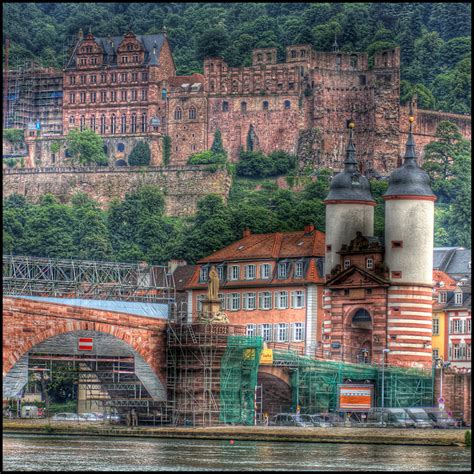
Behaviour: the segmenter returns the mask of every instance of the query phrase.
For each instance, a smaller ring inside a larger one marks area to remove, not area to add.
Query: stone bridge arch
[[[292,395],[291,378],[290,369],[283,367],[261,365],[259,368],[257,384],[262,386],[262,411],[267,413],[271,416],[282,411],[289,411],[292,404]]]

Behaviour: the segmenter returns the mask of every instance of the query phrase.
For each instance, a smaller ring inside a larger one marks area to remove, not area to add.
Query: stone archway
[[[292,392],[291,390],[289,374],[280,374],[276,371],[272,370],[262,370],[260,369],[258,373],[257,385],[261,385],[262,389],[262,413],[267,413],[271,416],[281,412],[285,412],[289,411],[292,404]],[[274,369],[273,367],[268,369]]]
[[[344,336],[344,360],[357,363],[371,363],[373,356],[372,346],[373,334],[373,318],[369,311],[364,307],[358,307],[349,311],[345,319]]]

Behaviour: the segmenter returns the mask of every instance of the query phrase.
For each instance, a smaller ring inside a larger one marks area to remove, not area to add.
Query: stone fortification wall
[[[126,193],[136,190],[141,185],[157,185],[162,189],[165,195],[166,207],[166,214],[170,216],[180,216],[191,215],[196,212],[198,200],[208,194],[213,193],[220,195],[226,200],[231,186],[231,178],[226,170],[219,170],[213,173],[200,166],[194,166],[177,167],[119,168],[42,168],[18,170],[4,170],[3,183],[3,198],[15,193],[26,196],[31,202],[37,202],[42,195],[49,192],[54,194],[63,202],[68,202],[73,194],[80,192],[84,192],[97,201],[104,207],[114,198],[124,199]]]

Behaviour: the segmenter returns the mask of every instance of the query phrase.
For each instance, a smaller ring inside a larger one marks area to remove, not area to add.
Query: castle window
[[[166,100],[167,96],[167,91],[164,87],[164,89],[162,89],[162,100]]]
[[[192,106],[189,110],[189,119],[194,120],[192,119],[196,119],[196,110],[194,106]]]
[[[262,61],[263,60],[263,56],[260,52],[258,55],[257,53],[257,59],[258,61]]]
[[[336,57],[336,67],[339,68],[340,68],[342,60],[342,57],[339,53]]]
[[[138,97],[137,90],[133,89],[135,90],[130,91],[132,92],[132,95],[131,100],[133,101],[137,101]]]
[[[222,110],[223,112],[227,112],[229,108],[229,105],[227,101],[224,101],[222,104]]]
[[[128,56],[122,56],[121,61],[123,64],[128,63]]]
[[[388,56],[386,52],[385,51],[382,55],[382,59],[384,67],[387,67],[388,65]]]
[[[86,82],[86,75],[81,75],[80,78],[80,84],[85,84]]]
[[[133,82],[137,82],[138,80],[138,73],[134,72],[132,72],[131,77],[131,81]]]
[[[75,76],[69,76],[69,84],[71,85],[75,84],[76,81],[74,80],[76,79]]]
[[[124,113],[121,118],[121,133],[125,134],[127,130],[126,117],[126,116]]]
[[[137,125],[137,118],[135,113],[133,113],[131,119],[131,131],[132,133],[136,133]]]
[[[402,272],[400,271],[392,271],[391,274],[392,279],[397,279],[402,278]]]
[[[141,117],[141,131],[142,133],[146,133],[147,129],[147,116],[144,112]]]
[[[74,116],[70,116],[69,119],[69,123],[70,125],[74,125],[75,121],[75,117]]]
[[[374,263],[373,259],[371,258],[367,258],[366,263],[367,270],[368,269],[373,269]]]
[[[114,73],[112,73],[111,76],[111,82],[114,83],[115,83],[117,79],[117,75]]]
[[[105,83],[107,78],[107,75],[104,73],[102,73],[101,76],[101,83]]]
[[[443,292],[439,292],[438,297],[438,303],[446,303],[447,301],[447,292],[441,291]]]
[[[95,115],[92,115],[90,118],[90,126],[91,130],[95,132],[96,128]]]
[[[106,118],[104,114],[102,114],[100,120],[100,132],[101,134],[105,134],[106,130]]]
[[[350,290],[348,289],[344,289],[344,296],[349,296],[350,294]]]
[[[332,248],[332,246],[331,245],[327,245],[326,247],[326,251],[330,252]]]
[[[268,110],[269,106],[268,101],[263,101],[262,107],[263,105],[263,110]]]
[[[195,151],[196,149],[196,145],[193,144],[192,146],[192,150]]]
[[[358,60],[358,59],[357,55],[351,55],[350,58],[350,64],[353,69],[357,68]]]
[[[267,60],[270,61],[272,60],[272,56],[271,53],[267,53]]]
[[[69,102],[72,104],[76,103],[75,102],[75,95],[74,93],[70,93],[69,96]]]
[[[92,65],[96,65],[97,63],[97,59],[96,57],[92,57],[90,61]]]
[[[139,61],[139,56],[135,54],[135,56],[134,54],[132,60],[134,63],[138,63]]]
[[[214,81],[210,81],[210,88],[211,92],[214,92],[215,90],[215,85]]]
[[[133,50],[133,46],[130,42],[128,45],[127,43],[127,51],[131,51]]]
[[[367,288],[365,292],[367,296],[373,295],[372,294],[372,290],[371,288]]]
[[[86,60],[85,58],[81,58],[80,61],[80,65],[86,65]]]
[[[121,93],[121,99],[122,101],[126,101],[127,99],[127,90],[122,90]]]
[[[303,57],[305,57],[305,53],[306,51],[305,50],[301,50],[300,52],[300,56]]]
[[[292,50],[291,53],[291,58],[296,58],[297,56],[297,52],[296,50]]]
[[[390,242],[392,243],[392,248],[402,248],[403,246],[403,241],[394,241]]]
[[[294,90],[294,83],[292,82],[291,81],[288,85],[288,89],[290,90]]]
[[[96,80],[97,76],[95,75],[91,75],[90,78],[90,83],[95,84],[96,84],[97,81]]]
[[[142,89],[141,94],[141,99],[144,101],[148,100],[147,99],[147,91],[146,89]]]
[[[344,269],[346,269],[350,267],[351,263],[350,259],[345,259],[344,262]]]
[[[85,103],[86,99],[86,94],[85,92],[81,92],[80,95],[80,103]]]
[[[148,73],[146,72],[142,72],[142,81],[148,81]]]
[[[432,331],[432,335],[435,336],[439,336],[439,328],[440,330],[439,320],[438,318],[434,318],[433,320]]]
[[[126,73],[121,73],[121,82],[126,82],[127,80],[127,78],[128,74]]]
[[[83,131],[85,127],[85,117],[86,116],[82,115],[80,117],[80,131]]]
[[[118,143],[117,146],[117,151],[120,152],[124,152],[125,148],[125,147],[124,143]]]
[[[174,119],[177,120],[181,120],[182,118],[182,111],[180,107],[177,107],[175,110],[174,115]]]
[[[247,111],[247,103],[245,102],[241,102],[241,112],[246,113]]]
[[[111,133],[114,134],[116,133],[116,118],[115,114],[112,114],[111,119]]]
[[[454,304],[457,305],[462,305],[463,299],[463,293],[461,292],[456,292],[455,295],[455,300]]]
[[[116,102],[116,91],[114,90],[112,90],[110,94],[110,98],[111,102]]]
[[[101,91],[101,102],[106,102],[106,99],[107,95],[106,91]]]
[[[232,91],[235,92],[237,91],[238,87],[238,83],[235,79],[233,82],[232,80]]]
[[[291,107],[291,102],[289,100],[285,100],[284,103],[284,108],[286,109],[290,109]]]

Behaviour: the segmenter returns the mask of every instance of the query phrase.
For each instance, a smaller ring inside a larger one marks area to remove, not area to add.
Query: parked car
[[[434,423],[434,428],[455,428],[459,426],[458,422],[448,415],[446,411],[435,408],[424,408],[425,412],[427,413],[429,417]]]
[[[312,415],[308,415],[312,422],[314,426],[321,427],[330,427],[334,426],[331,422],[329,418],[329,416],[320,414],[314,414]]]
[[[310,427],[315,426],[308,415],[301,415],[294,414],[282,413],[273,416],[269,421],[269,425],[274,426],[291,426],[306,427]]]
[[[83,413],[79,415],[86,420],[92,422],[101,421],[97,414],[93,413]]]
[[[430,418],[423,408],[406,408],[405,410],[415,423],[415,428],[434,428],[434,422]]]
[[[124,419],[121,415],[117,414],[104,414],[103,419],[105,421],[107,421],[111,423],[119,423],[123,421]]]
[[[82,416],[75,413],[69,413],[65,412],[63,413],[59,413],[55,414],[52,418],[52,420],[57,421],[84,421],[86,420]]]

